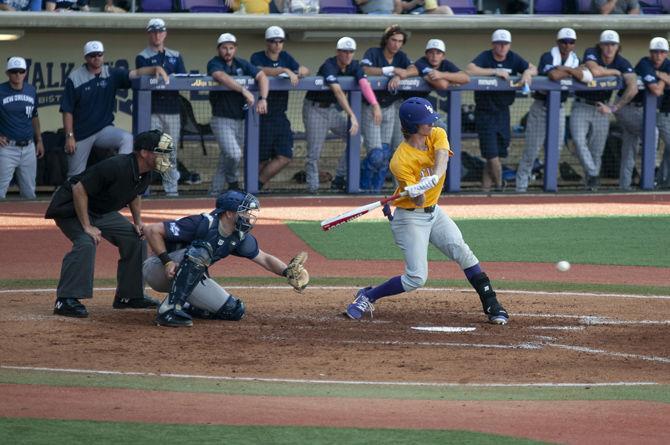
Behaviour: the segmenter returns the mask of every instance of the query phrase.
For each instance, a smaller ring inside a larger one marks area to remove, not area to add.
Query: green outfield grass
[[[524,262],[554,262],[564,259],[576,264],[620,265],[670,267],[670,216],[644,216],[638,217],[539,218],[531,219],[463,219],[457,221],[466,241],[481,261]],[[292,222],[287,225],[304,241],[321,254],[329,259],[396,260],[402,259],[402,253],[394,244],[389,224],[385,220],[352,222],[324,233],[315,222]],[[445,256],[431,246],[429,253],[429,260],[448,260]]]

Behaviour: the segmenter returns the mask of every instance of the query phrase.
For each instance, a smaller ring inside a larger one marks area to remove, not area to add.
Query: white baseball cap
[[[281,27],[277,26],[271,26],[266,29],[265,34],[265,38],[266,40],[275,39],[285,39],[285,33],[284,31]]]
[[[104,52],[104,47],[101,41],[89,41],[84,45],[84,49],[83,51],[85,56],[91,53],[100,52]]]
[[[166,25],[164,21],[160,18],[154,18],[150,19],[147,25],[146,30],[148,32],[153,32],[157,31],[159,32],[166,31]]]
[[[511,33],[507,30],[503,29],[499,29],[495,31],[494,31],[492,35],[491,41],[494,42],[504,42],[511,43],[512,41]]]
[[[558,31],[557,35],[556,40],[569,39],[576,40],[577,38],[575,30],[571,28],[563,28]]]
[[[438,39],[431,39],[427,42],[425,50],[427,51],[431,49],[436,49],[444,53],[446,53],[446,48],[445,44],[442,40]]]
[[[356,49],[356,43],[354,39],[349,37],[342,37],[342,38],[338,40],[336,47],[337,50],[351,51],[355,51]]]
[[[230,42],[235,43],[237,42],[236,38],[233,34],[229,33],[224,33],[219,36],[219,37],[217,41],[217,45],[224,43]]]
[[[21,69],[25,70],[27,69],[27,65],[25,59],[21,57],[12,57],[7,60],[6,71]]]
[[[656,37],[652,39],[651,39],[649,48],[650,50],[663,51],[667,52],[670,51],[669,45],[667,40],[665,38],[661,37]]]
[[[602,43],[614,43],[619,44],[620,42],[619,35],[616,31],[610,30],[606,30],[601,33],[599,42]]]

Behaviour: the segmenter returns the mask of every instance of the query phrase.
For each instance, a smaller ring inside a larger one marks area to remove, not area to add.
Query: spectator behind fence
[[[232,11],[250,14],[263,14],[289,12],[284,10],[286,3],[286,7],[290,4],[290,0],[225,0],[226,6]]]
[[[384,76],[388,78],[387,91],[379,91],[375,93],[382,111],[377,110],[374,105],[363,104],[362,117],[362,134],[367,150],[367,155],[363,163],[363,168],[361,176],[361,189],[379,193],[383,185],[388,169],[388,165],[394,149],[403,140],[398,112],[402,97],[397,92],[401,80],[418,75],[418,72],[411,59],[401,49],[407,42],[407,34],[399,25],[392,25],[385,29],[378,47],[368,48],[360,62],[366,76]],[[345,184],[344,178],[335,177],[334,184],[344,190]]]
[[[641,12],[638,0],[592,0],[592,12],[595,14],[609,15],[610,14],[640,14]]]
[[[218,55],[212,58],[207,65],[207,73],[215,80],[230,89],[230,91],[212,91],[209,96],[212,112],[211,126],[219,144],[220,152],[217,168],[213,178],[210,192],[211,196],[217,196],[223,191],[224,183],[228,183],[228,189],[240,189],[238,177],[238,171],[242,155],[242,148],[244,144],[245,119],[248,107],[254,106],[255,100],[253,95],[243,86],[236,81],[232,76],[250,76],[258,82],[259,96],[256,105],[256,112],[262,115],[267,113],[267,100],[269,87],[267,76],[260,70],[246,60],[236,57],[237,47],[237,41],[235,36],[229,33],[225,33],[220,35],[217,41],[217,49]]]
[[[288,107],[289,91],[274,91],[269,93],[267,104],[267,114],[261,115],[259,128],[260,132],[259,145],[259,190],[288,165],[293,156],[293,134],[286,112]],[[288,52],[283,50],[286,37],[283,29],[277,26],[271,26],[265,30],[266,50],[254,53],[249,60],[253,65],[261,69],[265,75],[287,79],[295,87],[301,78],[309,74],[308,68],[299,64]]]
[[[66,80],[64,92],[61,99],[60,110],[63,116],[63,127],[66,135],[65,150],[68,155],[68,177],[74,176],[85,170],[89,156],[94,146],[105,149],[113,149],[122,154],[132,153],[133,136],[126,131],[113,126],[117,90],[131,88],[130,80],[145,75],[161,76],[166,84],[170,81],[162,67],[145,67],[130,71],[120,68],[113,68],[104,64],[104,47],[100,41],[89,41],[84,46],[85,64],[71,72]]]
[[[411,14],[415,15],[424,14],[436,14],[453,15],[454,13],[452,9],[447,5],[439,5],[437,0],[401,0],[401,9],[403,14]]]
[[[534,91],[533,96],[534,100],[529,110],[526,126],[525,141],[525,147],[516,172],[516,192],[523,193],[527,191],[533,166],[541,147],[545,145],[547,118],[547,91]],[[572,77],[579,81],[588,82],[594,79],[586,67],[580,66],[580,61],[574,50],[577,37],[575,31],[570,28],[562,28],[558,33],[556,39],[557,45],[541,56],[538,67],[539,75],[547,76],[551,81],[559,81],[566,78]],[[565,131],[565,109],[563,105],[570,94],[566,91],[561,91],[561,105],[559,117],[559,130],[558,134],[559,150],[563,147]]]
[[[38,12],[42,10],[42,0],[0,0],[0,11],[36,11]]]
[[[353,59],[356,48],[356,41],[349,37],[343,37],[337,41],[336,50],[336,56],[327,58],[318,70],[317,75],[322,76],[329,90],[323,91],[308,91],[303,104],[302,117],[306,133],[307,142],[306,179],[308,193],[314,194],[318,192],[319,184],[319,160],[329,130],[341,137],[345,137],[347,133],[354,135],[358,133],[359,127],[358,119],[350,107],[348,100],[339,83],[338,77],[345,76],[353,76],[357,81],[365,100],[372,105],[377,103],[376,97],[359,62]],[[347,155],[346,150],[340,158],[336,171],[336,175],[343,179],[347,171]],[[346,116],[341,113],[343,109]],[[334,181],[331,187],[335,186]]]
[[[10,57],[6,65],[6,73],[9,79],[6,83],[0,84],[0,199],[5,199],[8,187],[15,173],[17,177],[21,197],[29,199],[35,199],[37,159],[44,155],[44,149],[41,138],[40,124],[37,109],[36,90],[34,86],[25,82],[27,66],[25,59],[18,57]]]
[[[402,0],[355,0],[355,2],[358,6],[361,12],[365,14],[376,15],[381,15],[400,14],[402,10]]]
[[[620,165],[619,186],[623,191],[631,190],[633,172],[635,165],[635,161],[638,150],[643,129],[643,108],[646,89],[654,95],[661,98],[668,83],[670,70],[670,63],[667,59],[668,49],[668,41],[662,37],[651,38],[649,49],[649,56],[642,57],[635,67],[635,72],[640,78],[645,86],[644,90],[638,91],[634,98],[616,113],[617,121],[621,124],[622,132],[621,161]],[[662,119],[658,119],[659,132],[664,135],[664,141],[667,140],[668,130],[667,122]]]
[[[164,43],[167,36],[166,24],[161,18],[153,18],[148,23],[146,29],[148,40],[148,46],[136,56],[135,62],[136,68],[156,66],[162,67],[168,75],[187,73],[180,52],[165,47]],[[179,91],[152,91],[151,118],[150,127],[168,133],[173,139],[175,146],[179,146],[181,128]],[[177,167],[177,150],[172,150],[171,168],[163,176],[163,187],[167,196],[178,197],[178,189],[179,173]]]
[[[501,158],[507,157],[510,143],[510,112],[509,108],[515,100],[516,91],[499,92],[475,91],[475,109],[476,125],[482,157],[486,160],[482,178],[482,189],[487,192],[493,187],[495,192],[503,191]],[[510,50],[512,38],[510,32],[504,29],[498,29],[492,35],[492,49],[484,51],[477,56],[466,68],[466,72],[473,76],[496,76],[508,82],[510,76],[521,74],[520,84],[530,86],[532,76],[537,75],[537,68],[525,60],[519,55]]]
[[[45,5],[46,11],[53,12],[77,11],[86,12],[90,11],[89,4],[89,0],[62,0],[52,1],[46,0]]]
[[[586,49],[583,58],[583,62],[594,77],[611,76],[623,76],[626,84],[626,92],[616,104],[608,105],[612,94],[611,90],[607,90],[576,92],[570,118],[570,131],[579,158],[585,173],[585,186],[587,190],[594,191],[598,189],[602,157],[609,131],[610,120],[609,115],[620,109],[632,99],[637,91],[637,78],[629,61],[620,55],[620,40],[617,32],[610,30],[606,30],[601,33],[598,46]]]
[[[118,1],[118,5],[115,5],[114,0],[106,0],[106,2],[103,11],[109,13],[127,13],[131,8],[131,7],[126,0],[122,0]]]

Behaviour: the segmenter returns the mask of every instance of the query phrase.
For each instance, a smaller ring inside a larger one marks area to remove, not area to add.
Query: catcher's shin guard
[[[230,295],[226,301],[217,312],[214,312],[194,306],[188,302],[184,307],[184,309],[187,313],[196,318],[207,319],[213,319],[233,321],[238,321],[245,315],[245,306],[242,300]]]
[[[483,272],[473,277],[470,281],[472,285],[478,294],[483,308],[484,313],[488,316],[490,322],[497,324],[506,324],[509,318],[507,312],[498,301],[496,294],[491,285],[490,280],[486,273]]]

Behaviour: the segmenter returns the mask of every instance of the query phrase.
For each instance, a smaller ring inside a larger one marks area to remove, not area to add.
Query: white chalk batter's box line
[[[660,295],[646,295],[607,293],[585,292],[577,292],[559,291],[555,292],[545,291],[509,290],[497,290],[497,294],[549,295],[547,296],[593,297],[624,298],[670,300],[670,296]],[[294,290],[289,286],[282,286],[270,285],[266,286],[252,285],[238,285],[232,286],[223,285],[227,289],[250,289],[257,290],[262,289],[285,290]],[[56,293],[56,288],[37,288],[33,289],[0,289],[0,294],[7,293]],[[446,287],[442,288],[427,287],[418,289],[419,292],[439,292],[439,291],[472,293],[476,292],[471,288],[452,288]],[[344,290],[357,291],[360,287],[344,286],[309,286],[307,290]],[[117,288],[105,287],[97,287],[93,291],[115,291]]]
[[[546,383],[467,383],[388,381],[359,381],[307,379],[273,378],[258,377],[191,375],[185,374],[120,371],[61,368],[35,367],[0,365],[0,369],[57,373],[89,374],[96,375],[154,377],[184,379],[193,379],[246,382],[280,383],[299,384],[311,384],[383,386],[452,387],[551,387],[573,387],[577,388],[592,387],[650,386],[659,384],[655,382],[594,382],[572,383],[568,382]]]

